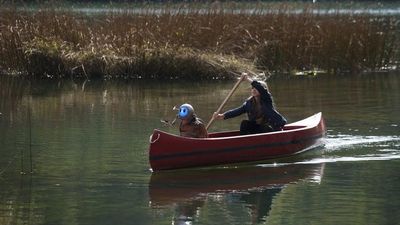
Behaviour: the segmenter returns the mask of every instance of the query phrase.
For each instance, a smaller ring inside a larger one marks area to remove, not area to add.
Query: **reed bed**
[[[282,4],[277,8],[252,10],[252,11],[236,9],[223,10],[219,7],[201,8],[164,8],[156,13],[145,9],[139,13],[129,13],[125,11],[92,15],[54,8],[44,8],[32,11],[12,8],[1,8],[0,13],[0,69],[5,73],[35,78],[110,79],[148,78],[153,79],[189,79],[193,80],[214,79],[226,79],[234,77],[236,73],[247,69],[277,73],[291,73],[295,71],[318,70],[330,73],[351,73],[391,69],[397,69],[399,62],[399,20],[396,16],[334,13],[324,14],[315,13],[310,5],[293,14],[289,4]]]

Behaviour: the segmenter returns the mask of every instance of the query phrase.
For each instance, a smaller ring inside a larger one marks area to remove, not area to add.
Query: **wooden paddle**
[[[231,90],[227,96],[224,100],[219,107],[216,112],[217,114],[220,113],[220,112],[227,102],[234,92],[238,87],[241,82],[242,82],[243,78],[241,76],[237,82],[236,82],[234,86]],[[206,127],[206,130],[208,130],[208,129],[215,119],[214,116],[212,116]]]

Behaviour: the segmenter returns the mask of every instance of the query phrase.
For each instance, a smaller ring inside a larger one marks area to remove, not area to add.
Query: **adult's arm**
[[[223,112],[224,118],[222,119],[227,119],[236,117],[242,114],[246,113],[246,101],[243,105],[237,108],[232,109],[227,111],[224,113]]]

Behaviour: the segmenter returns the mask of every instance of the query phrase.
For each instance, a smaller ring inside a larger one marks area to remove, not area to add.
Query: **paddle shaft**
[[[220,113],[220,112],[234,92],[238,87],[242,81],[242,79],[243,81],[242,76],[235,84],[233,88],[231,90],[227,96],[221,104],[217,110],[216,113]],[[208,130],[208,129],[215,119],[214,116],[212,116],[206,127],[206,130]]]

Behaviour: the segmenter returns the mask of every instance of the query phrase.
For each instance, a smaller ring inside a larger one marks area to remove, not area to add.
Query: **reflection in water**
[[[206,169],[190,170],[166,171],[158,172],[152,174],[149,184],[149,189],[150,205],[154,208],[161,208],[174,206],[175,210],[173,218],[173,224],[190,224],[202,210],[210,201],[214,201],[222,205],[236,203],[244,204],[248,209],[251,216],[251,223],[255,224],[265,220],[268,215],[273,203],[274,199],[279,192],[288,185],[306,180],[310,182],[320,181],[323,174],[324,164],[297,165],[293,164],[292,165],[273,167],[262,167],[256,166],[225,168]],[[314,178],[319,176],[319,180]]]
[[[282,185],[276,185],[278,186],[273,186],[266,188],[262,188],[254,190],[250,190],[246,192],[242,193],[238,192],[238,193],[234,192],[228,193],[227,199],[237,201],[245,205],[250,215],[250,224],[257,224],[265,221],[269,214],[272,208],[273,200],[281,191],[285,187]]]
[[[29,83],[23,80],[11,77],[8,77],[0,74],[0,119],[6,120],[12,124],[15,119],[16,115],[16,111],[18,111],[21,106],[20,105],[23,95],[29,91]]]
[[[185,202],[176,205],[173,218],[172,219],[172,224],[182,225],[184,224],[186,225],[193,224],[195,217],[199,215],[200,208],[204,206],[205,202],[205,200],[201,199],[194,199],[191,201]]]
[[[7,76],[0,74],[0,176],[6,172],[18,161],[20,162],[19,172],[24,174],[30,170],[28,167],[32,168],[32,163],[30,159],[32,154],[30,150],[31,119],[30,106],[31,101],[28,97],[28,104],[22,105],[23,97],[30,92],[31,85],[29,81]],[[15,140],[17,140],[21,143],[23,143],[22,146],[18,146]],[[10,148],[10,144],[12,144],[11,150],[7,150]],[[21,129],[18,131],[14,128]]]

